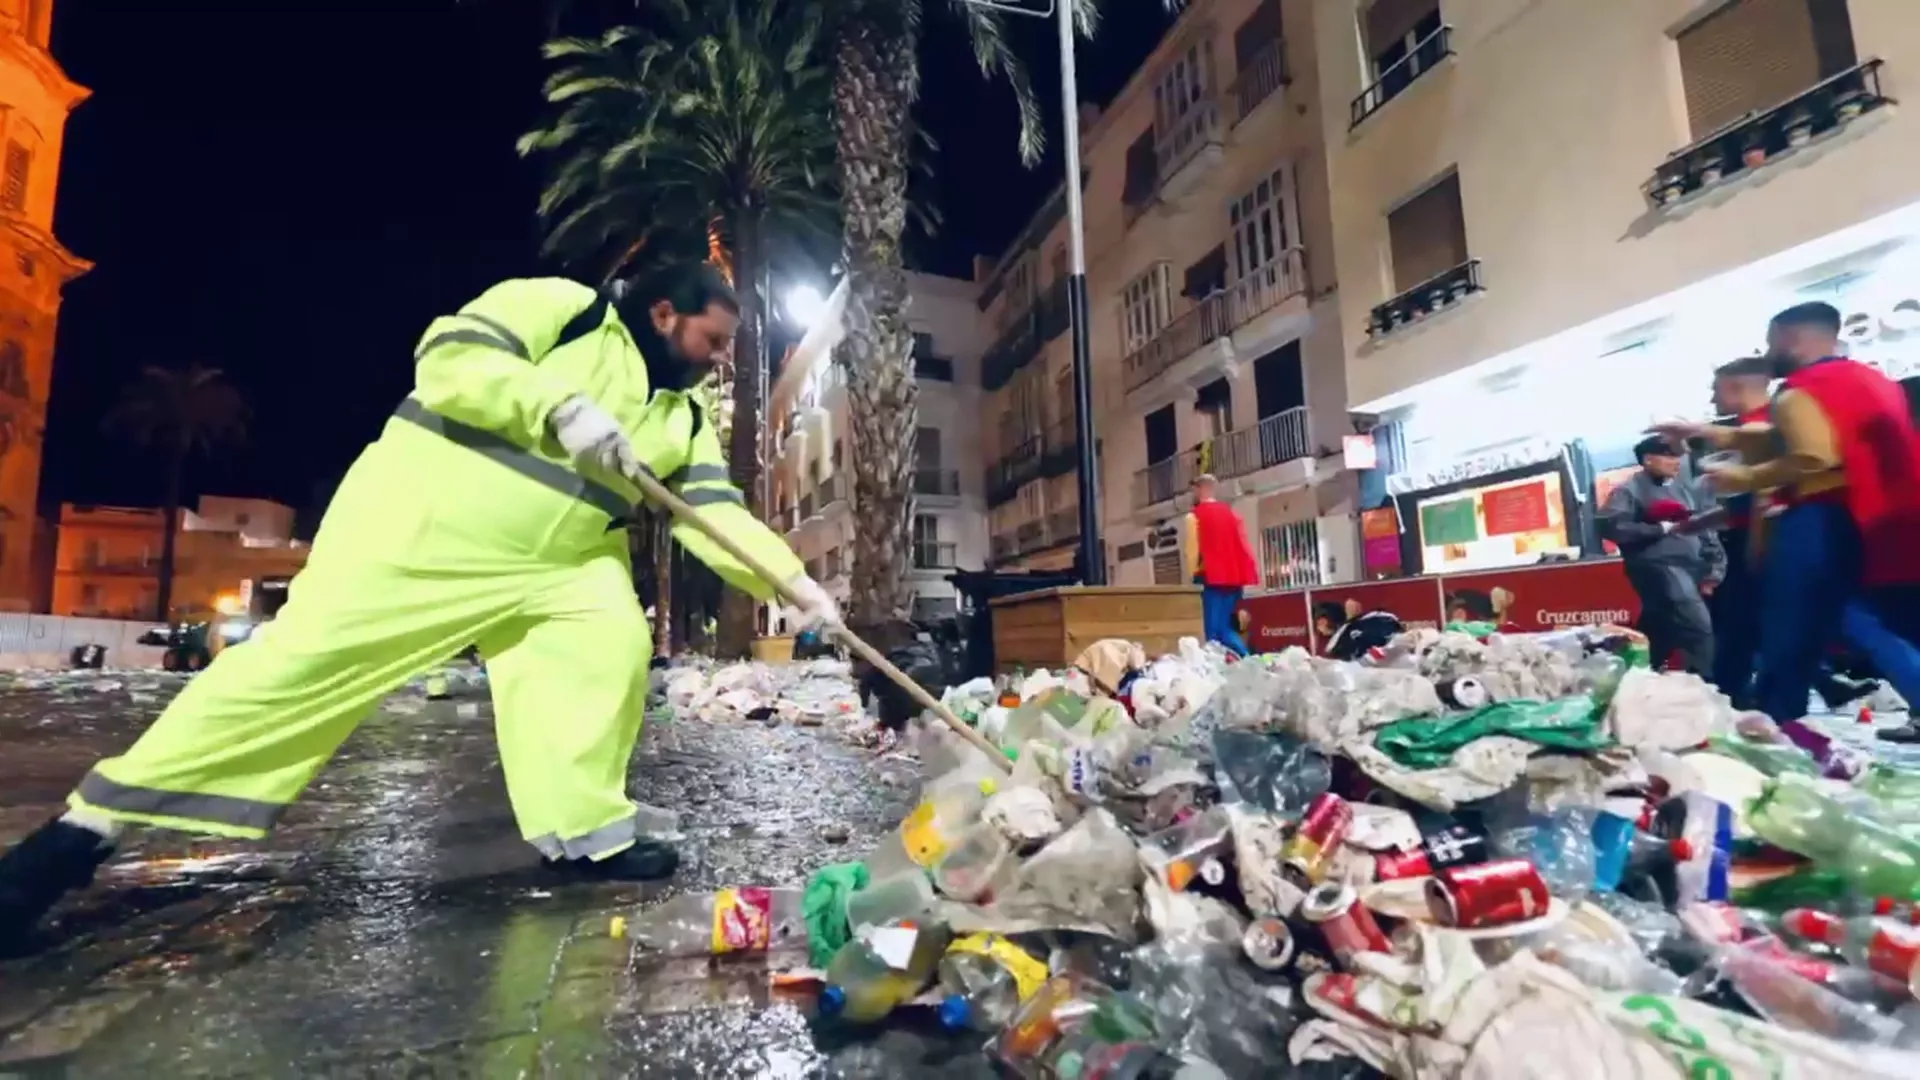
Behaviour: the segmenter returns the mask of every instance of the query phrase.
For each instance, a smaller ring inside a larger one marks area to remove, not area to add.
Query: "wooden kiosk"
[[[1149,657],[1176,651],[1181,637],[1204,639],[1200,587],[1190,586],[1066,586],[996,598],[991,601],[995,665],[998,670],[1048,668],[1056,670],[1070,665],[1085,648],[1102,639],[1117,638],[1138,642]]]

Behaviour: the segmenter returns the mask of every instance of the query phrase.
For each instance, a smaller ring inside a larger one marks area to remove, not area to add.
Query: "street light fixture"
[[[783,307],[788,319],[804,331],[811,328],[820,318],[826,308],[826,300],[815,286],[802,283],[789,288],[783,300]]]
[[[1032,18],[1054,18],[1057,26],[1062,80],[1062,124],[1065,164],[1065,188],[1069,225],[1070,268],[1067,295],[1072,340],[1076,419],[1081,574],[1086,585],[1097,586],[1106,584],[1106,569],[1099,529],[1095,442],[1092,414],[1092,382],[1080,151],[1079,113],[1072,0],[1049,0],[1044,9],[1023,8],[1014,0],[963,0],[974,6]]]

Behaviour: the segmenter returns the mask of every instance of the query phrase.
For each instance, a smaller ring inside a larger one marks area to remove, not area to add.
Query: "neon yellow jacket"
[[[651,391],[644,358],[614,309],[592,288],[563,278],[513,279],[492,287],[457,313],[433,321],[418,346],[414,399],[432,413],[501,436],[538,459],[576,470],[546,427],[551,410],[574,394],[584,394],[621,424],[641,461],[712,524],[784,582],[804,573],[803,565],[780,536],[750,514],[739,491],[731,485],[718,436],[710,420],[683,390]],[[675,524],[672,537],[729,583],[763,600],[773,597],[774,589],[689,524]],[[640,492],[627,478],[595,470],[585,477],[637,503]]]

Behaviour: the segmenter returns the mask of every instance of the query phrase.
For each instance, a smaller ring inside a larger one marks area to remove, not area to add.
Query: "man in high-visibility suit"
[[[88,883],[126,822],[241,838],[262,838],[357,724],[395,687],[473,644],[486,660],[496,705],[497,735],[510,799],[523,835],[556,868],[623,880],[670,876],[679,860],[672,846],[641,836],[624,781],[642,721],[651,648],[648,625],[634,592],[624,522],[640,493],[627,477],[646,469],[794,590],[811,625],[838,621],[835,605],[778,536],[750,515],[728,477],[715,428],[686,391],[729,351],[738,321],[738,299],[710,266],[673,271],[652,284],[603,292],[563,279],[508,280],[428,328],[416,353],[416,386],[339,486],[285,608],[252,639],[223,653],[122,756],[98,762],[69,797],[69,810],[0,858],[0,937],[28,928],[65,892]],[[733,585],[766,600],[775,590],[691,525],[679,524],[673,537]]]

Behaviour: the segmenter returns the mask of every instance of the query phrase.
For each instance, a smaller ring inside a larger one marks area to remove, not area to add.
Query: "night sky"
[[[60,0],[52,48],[71,76],[94,91],[68,124],[56,232],[96,269],[67,288],[56,359],[41,500],[153,505],[161,489],[159,470],[100,429],[99,417],[142,366],[199,363],[224,369],[254,409],[248,442],[194,468],[189,492],[271,497],[301,507],[316,506],[411,385],[411,350],[425,324],[502,278],[556,270],[537,259],[536,168],[513,154],[513,139],[539,120],[545,17],[526,0],[444,0],[373,17],[290,3],[262,11],[152,11],[133,1]],[[1014,149],[1011,94],[980,82],[950,23],[935,21],[925,52],[922,119],[940,143],[933,194],[945,219],[939,235],[915,245],[919,268],[967,276],[973,253],[998,254],[1061,175],[1056,139],[1045,164],[1023,170]],[[1103,102],[1120,88],[1169,22],[1157,0],[1110,0],[1100,40],[1080,50],[1082,98]],[[1058,64],[1050,25],[1021,19],[1018,41],[1051,115],[1058,111]],[[587,2],[575,13],[589,32],[603,15]]]

